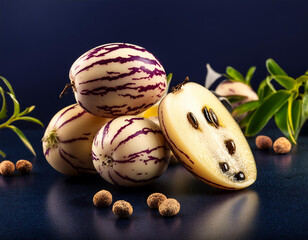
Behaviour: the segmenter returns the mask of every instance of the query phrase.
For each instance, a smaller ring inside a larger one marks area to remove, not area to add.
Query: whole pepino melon
[[[141,113],[153,105],[161,99],[165,92],[167,87],[167,81],[165,71],[163,67],[160,63],[152,54],[142,47],[126,43],[111,43],[96,47],[88,51],[78,58],[73,64],[70,70],[69,75],[77,103],[90,113],[98,116],[111,118],[124,115],[133,115]]]

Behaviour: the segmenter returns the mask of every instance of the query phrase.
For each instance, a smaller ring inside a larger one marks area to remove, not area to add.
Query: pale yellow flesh
[[[195,83],[186,83],[179,91],[168,94],[162,101],[159,107],[159,119],[162,130],[169,142],[174,152],[178,156],[185,167],[197,177],[207,183],[220,188],[233,189],[239,189],[244,188],[252,184],[256,179],[257,172],[254,158],[245,137],[238,125],[230,114],[216,97],[207,89],[202,86]],[[220,125],[218,129],[208,123],[201,110],[206,106],[208,109],[212,108],[218,118]],[[236,146],[236,150],[234,154],[230,155],[224,141],[232,138]],[[198,129],[194,128],[187,119],[187,112],[192,112],[198,120]],[[233,174],[242,171],[245,175],[245,181],[238,181],[234,180]],[[219,165],[220,162],[227,162],[230,168],[227,173],[223,173]]]

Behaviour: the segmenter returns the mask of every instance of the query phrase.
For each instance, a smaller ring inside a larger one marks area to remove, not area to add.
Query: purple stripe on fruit
[[[117,44],[108,44],[97,47],[84,54],[85,55],[81,57],[86,59],[84,60],[88,60],[91,58],[102,57],[114,51],[121,49],[127,49],[127,48],[142,52],[147,52],[144,48],[138,47],[137,46],[124,43],[121,43]],[[103,50],[106,50],[106,52],[101,53],[97,55],[94,54],[96,54]]]
[[[140,151],[129,155],[127,156],[129,160],[139,157],[144,153],[146,154],[150,154],[152,152],[161,148],[165,149],[166,151],[169,150],[166,146],[160,146],[150,149],[149,148],[145,150]],[[126,158],[126,156],[123,157]]]
[[[222,188],[230,190],[234,190],[236,188],[226,187],[219,184],[217,184],[213,182],[208,180],[203,177],[200,176],[191,170],[189,169],[187,169],[190,173],[200,180],[203,181],[207,182],[209,184]]]
[[[138,95],[124,94],[118,94],[118,96],[125,97],[129,97],[131,99],[135,99],[144,97],[144,95],[142,94]]]
[[[78,105],[76,104],[72,106],[67,109],[59,116],[54,125],[55,126],[56,126],[59,120],[68,112],[73,109]]]
[[[87,84],[85,83],[91,83],[99,81],[111,81],[121,79],[123,79],[127,77],[135,75],[137,73],[145,72],[148,75],[143,77],[137,78],[132,78],[132,80],[136,80],[149,79],[153,78],[153,76],[161,76],[165,75],[165,72],[156,68],[152,71],[143,66],[139,67],[132,67],[127,69],[131,70],[131,71],[127,73],[118,73],[118,75],[112,76],[105,76],[100,78],[88,80],[86,81],[81,82],[77,85]],[[106,72],[109,74],[114,74],[117,72]]]
[[[144,118],[140,117],[142,118],[136,118],[126,119],[125,122],[129,122],[127,124],[123,126],[119,129],[118,130],[110,142],[110,146],[111,145],[116,137],[128,126],[129,126],[134,123],[135,120],[144,120]]]
[[[112,178],[109,170],[108,171],[108,175],[110,179],[115,185],[119,186],[119,184]]]
[[[109,131],[110,125],[114,120],[114,119],[110,121],[105,125],[102,136],[102,141],[101,144],[103,150],[104,148],[104,142],[105,138]]]
[[[59,129],[68,123],[73,121],[73,120],[77,119],[86,113],[86,111],[85,110],[81,112],[69,119],[61,124],[58,128]]]
[[[138,180],[131,178],[130,177],[121,175],[120,173],[115,170],[114,171],[117,175],[118,176],[123,179],[134,183],[146,183],[158,178],[160,176],[153,176],[152,178],[146,179],[142,179]]]
[[[124,144],[130,140],[140,135],[147,135],[148,133],[161,134],[162,134],[160,130],[153,130],[149,128],[142,128],[144,129],[140,130],[129,136],[125,139],[120,142],[114,150],[115,152],[119,146],[120,147],[123,143]]]
[[[122,64],[135,61],[142,62],[146,64],[157,66],[160,66],[160,64],[154,59],[145,58],[140,56],[131,55],[127,55],[130,57],[121,57],[102,59],[97,61],[79,70],[75,75],[76,76],[80,73],[84,71],[86,71],[93,67],[97,65],[106,65],[110,63],[118,63]]]
[[[76,138],[65,140],[59,140],[59,142],[64,143],[72,143],[77,141],[88,140],[90,139],[87,137],[78,137],[80,138]]]
[[[189,155],[184,152],[176,146],[172,140],[170,138],[166,129],[164,122],[164,117],[162,111],[160,111],[161,115],[162,122],[162,126],[166,135],[166,137],[168,140],[171,146],[176,149],[180,152],[193,164],[195,163],[190,159]]]

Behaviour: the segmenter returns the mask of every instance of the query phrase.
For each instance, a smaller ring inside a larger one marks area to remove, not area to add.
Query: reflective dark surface
[[[133,189],[121,189],[106,182],[98,176],[87,178],[64,176],[52,169],[43,157],[40,140],[43,134],[43,130],[30,130],[24,132],[33,144],[38,154],[36,160],[31,156],[15,136],[7,131],[0,131],[1,149],[5,149],[8,154],[7,158],[15,162],[21,158],[27,158],[33,162],[34,169],[32,175],[22,176],[17,173],[11,177],[0,176],[0,239],[156,239],[278,239],[307,239],[308,235],[308,158],[308,137],[304,136],[299,139],[299,144],[287,155],[275,155],[272,151],[262,152],[256,149],[253,138],[249,139],[256,161],[258,169],[258,180],[248,189],[237,191],[229,191],[217,189],[206,185],[193,177],[180,165],[170,166],[164,175],[155,182],[145,187]],[[92,202],[93,194],[102,189],[108,189],[113,195],[114,201],[122,199],[129,201],[134,209],[133,215],[128,219],[118,219],[112,212],[110,207],[103,209],[96,209]],[[181,212],[173,218],[164,218],[159,215],[158,211],[149,209],[146,204],[147,196],[154,192],[161,192],[170,197],[175,198],[181,203]],[[270,133],[273,139],[279,136],[279,132]]]

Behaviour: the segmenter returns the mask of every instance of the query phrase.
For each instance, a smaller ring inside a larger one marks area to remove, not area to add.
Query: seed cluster
[[[126,218],[133,214],[133,209],[132,205],[128,202],[123,200],[118,200],[113,204],[112,209],[113,213],[120,218]],[[113,200],[113,196],[112,195],[109,191],[105,190],[101,190],[94,195],[93,200],[94,205],[99,208],[107,207],[111,205]]]
[[[219,120],[212,108],[203,107],[202,112],[204,116],[208,123],[212,125],[216,128],[218,129],[220,125]],[[236,147],[235,143],[232,139],[228,139],[224,141],[224,142],[229,154],[232,155],[236,152]],[[187,114],[187,118],[190,124],[197,130],[199,126],[198,121],[194,114],[192,112],[188,112]],[[240,172],[233,174],[233,179],[236,181],[244,181],[245,179],[245,175],[244,173],[240,171]],[[227,162],[220,162],[219,165],[223,173],[224,173],[228,172],[230,168]]]
[[[157,209],[158,207],[158,210],[161,216],[168,217],[174,216],[178,214],[180,210],[180,203],[175,199],[171,198],[167,198],[164,194],[160,193],[153,193],[148,197],[147,202],[148,206],[153,209]]]
[[[274,145],[272,139],[269,137],[264,135],[260,135],[256,137],[255,142],[256,146],[261,150],[268,150],[272,148],[272,146],[276,154],[286,154],[290,152],[292,147],[292,145],[288,139],[284,137],[281,137],[275,140]]]
[[[22,174],[29,174],[32,170],[32,163],[26,160],[20,160],[16,162],[16,165],[14,165],[14,163],[8,160],[5,160],[1,162],[0,167],[0,174],[2,174],[4,176],[11,176],[14,174],[15,170],[15,169]]]
[[[219,126],[219,121],[216,114],[215,113],[211,108],[207,109],[207,107],[204,107],[202,111],[204,116],[209,123],[214,125],[217,129]]]

